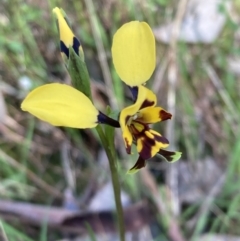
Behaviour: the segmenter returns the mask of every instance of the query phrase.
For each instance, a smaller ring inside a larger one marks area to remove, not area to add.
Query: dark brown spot
[[[151,139],[146,136],[145,136],[143,140],[142,141],[142,149],[139,154],[140,154],[141,157],[146,160],[152,157],[151,154],[152,147],[155,145],[155,140],[153,139]]]
[[[173,152],[161,149],[158,153],[164,157],[168,162],[172,162],[174,158],[173,158],[175,154],[175,152]]]
[[[130,146],[129,142],[127,138],[123,139],[125,140],[126,146],[126,151],[129,155],[131,152],[131,144]]]
[[[129,114],[128,116],[126,116],[125,120],[125,124],[126,126],[131,116]]]
[[[134,120],[130,126],[129,129],[130,127],[130,131],[134,137],[135,136],[137,139],[138,137],[139,136],[141,137],[147,129],[148,130],[149,130],[149,126],[146,124],[139,121]],[[139,123],[137,124],[142,126],[142,131],[139,131],[134,124],[135,123]]]
[[[134,166],[130,169],[130,171],[135,170],[142,169],[140,168],[145,167],[146,163],[146,162],[140,155],[137,161]]]
[[[164,144],[169,144],[169,141],[163,136],[154,135],[154,140],[157,140],[155,141],[160,142]]]
[[[76,54],[79,55],[79,48],[81,45],[80,41],[75,37],[73,37],[73,45],[72,47]],[[60,44],[60,48],[61,52],[65,54],[67,57],[68,59],[69,57],[69,49],[61,39]]]
[[[141,109],[151,106],[155,105],[154,104],[154,101],[150,101],[146,99],[142,104],[140,108]]]
[[[164,111],[166,110],[161,110],[159,113],[159,119],[160,117],[162,121],[166,120],[171,119],[172,115],[173,114],[169,114],[171,113]]]

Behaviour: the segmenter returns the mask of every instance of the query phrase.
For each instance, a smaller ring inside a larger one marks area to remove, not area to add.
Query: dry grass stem
[[[6,234],[3,226],[2,223],[1,218],[0,221],[0,237],[2,241],[9,241],[9,240]]]
[[[113,83],[110,72],[109,65],[108,66],[106,51],[105,51],[103,43],[99,29],[93,2],[91,1],[93,0],[85,0],[85,2],[88,12],[88,14],[92,30],[98,53],[99,63],[103,73],[105,84],[106,93],[107,93],[110,104],[110,105],[113,109],[117,109],[117,102],[114,93]]]
[[[39,187],[43,189],[43,191],[44,191],[53,197],[56,198],[62,199],[62,194],[55,188],[51,186],[44,181],[34,173],[33,172],[22,165],[14,159],[8,155],[0,149],[0,159],[1,159],[11,166],[15,168],[19,171],[25,172],[28,178]]]
[[[168,139],[171,144],[171,148],[175,149],[175,137],[174,133],[175,127],[175,119],[176,91],[176,86],[179,79],[178,75],[177,52],[177,43],[180,29],[184,14],[187,6],[188,0],[181,0],[179,2],[177,11],[176,15],[172,29],[172,32],[170,44],[170,48],[168,54],[169,63],[168,70],[168,80],[169,84],[168,89],[168,103],[167,101],[168,110],[173,116],[172,120],[167,123],[166,135]],[[180,208],[178,196],[177,168],[174,164],[173,165],[169,165],[167,173],[167,181],[169,189],[171,193],[171,197],[172,211],[174,216],[178,216],[180,212]]]

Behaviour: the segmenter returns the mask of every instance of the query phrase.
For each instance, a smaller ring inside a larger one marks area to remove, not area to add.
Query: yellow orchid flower
[[[146,82],[151,76],[155,68],[156,61],[155,39],[151,29],[147,23],[143,22],[136,21],[132,21],[123,25],[115,34],[113,38],[112,51],[112,56],[114,65],[117,72],[121,79],[128,85],[132,87],[134,86],[138,86]]]
[[[146,22],[133,21],[123,25],[114,35],[112,47],[112,55],[113,61],[116,71],[120,77],[130,88],[133,94],[134,104],[126,108],[121,111],[119,120],[127,153],[131,153],[131,146],[133,142],[137,146],[137,150],[139,154],[139,158],[134,166],[130,169],[129,173],[135,172],[145,165],[146,160],[158,154],[164,157],[166,161],[171,162],[177,161],[181,157],[181,153],[162,150],[168,146],[168,140],[155,131],[150,129],[148,125],[157,122],[166,120],[171,118],[171,114],[160,107],[156,107],[156,97],[153,92],[142,86],[151,76],[155,68],[156,60],[155,39],[152,30]]]
[[[145,161],[150,158],[151,158],[157,154],[164,156],[167,161],[171,162],[175,161],[180,158],[180,153],[176,152],[170,152],[162,149],[168,147],[169,143],[167,139],[157,132],[151,129],[148,125],[169,119],[173,116],[161,107],[156,107],[156,101],[157,103],[156,95],[152,91],[141,85],[135,88],[133,92],[137,91],[137,95],[136,102],[132,105],[127,107],[121,111],[119,119],[121,130],[122,128],[122,135],[125,145],[127,153],[130,154],[131,152],[131,146],[133,143],[137,146],[137,150],[139,154],[139,158],[134,166],[130,169],[129,173],[132,173],[145,166]]]

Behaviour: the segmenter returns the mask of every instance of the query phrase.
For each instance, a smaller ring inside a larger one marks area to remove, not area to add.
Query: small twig
[[[177,43],[181,25],[185,11],[187,6],[188,0],[180,0],[178,6],[176,16],[172,28],[170,47],[168,54],[169,63],[168,70],[168,80],[169,84],[168,93],[168,100],[167,104],[168,106],[168,110],[173,116],[172,120],[167,123],[166,135],[169,141],[172,148],[175,149],[175,117],[176,95],[176,87],[178,79],[177,49]],[[170,194],[170,203],[172,214],[171,220],[169,224],[169,236],[174,240],[185,240],[180,229],[178,222],[176,218],[180,212],[180,207],[178,191],[178,182],[177,178],[178,174],[178,170],[176,165],[173,164],[168,166],[167,173],[167,183],[169,188]]]
[[[219,192],[224,183],[226,179],[226,175],[224,172],[221,176],[213,186],[210,191],[206,199],[203,201],[199,211],[197,215],[199,216],[204,215],[207,213],[211,206],[215,198]]]
[[[69,154],[70,143],[66,140],[62,143],[61,148],[61,158],[63,171],[67,186],[64,192],[64,196],[63,207],[67,209],[74,210],[78,210],[79,208],[79,204],[75,197],[76,187],[76,179],[74,169],[71,165],[71,160]]]
[[[212,206],[215,198],[219,192],[224,183],[226,179],[226,175],[224,172],[221,176],[213,186],[207,196],[202,203],[200,208],[198,212],[195,216],[191,223],[192,226],[196,224],[197,221],[202,218],[205,218]],[[192,237],[195,237],[197,231],[198,232],[200,231],[195,229],[194,233],[193,233]]]
[[[179,3],[178,8],[174,22],[172,28],[172,33],[168,58],[169,58],[168,75],[169,86],[168,93],[168,110],[173,116],[172,120],[167,123],[166,135],[169,141],[172,148],[175,149],[175,138],[174,134],[175,124],[175,116],[176,94],[176,86],[178,79],[177,51],[177,42],[180,30],[181,25],[187,4],[189,0],[180,0]],[[167,172],[167,182],[170,190],[171,196],[171,201],[172,211],[174,216],[179,216],[180,208],[178,194],[177,171],[176,165],[172,164],[174,165],[169,165]]]
[[[76,185],[75,181],[75,177],[72,167],[71,169],[69,154],[68,156],[69,143],[66,141],[65,140],[62,144],[61,149],[61,155],[63,170],[66,181],[69,188],[73,191],[75,191]]]
[[[56,189],[52,187],[48,184],[45,182],[34,173],[30,170],[25,167],[18,162],[16,160],[9,156],[0,149],[0,159],[20,171],[25,172],[29,179],[33,181],[35,184],[41,188],[47,193],[54,197],[62,199],[62,194]]]
[[[8,124],[10,123],[1,123],[0,121],[0,132],[3,138],[5,138],[7,142],[8,141],[15,143],[26,143],[26,141],[21,132],[21,128],[23,127],[19,125],[13,128],[14,127]],[[34,149],[38,149],[39,152],[45,154],[50,152],[50,148],[45,146],[40,143],[37,143],[34,141],[31,142],[31,147]],[[9,116],[6,116],[6,122],[11,119]],[[21,134],[17,133],[18,130]]]
[[[68,217],[70,217],[75,214],[79,213],[78,211],[74,210],[68,210],[63,208],[55,207],[40,205],[29,203],[21,202],[17,202],[6,200],[0,200],[0,212],[1,216],[5,221],[4,215],[12,215],[18,218],[18,220],[22,220],[23,219],[28,220],[29,223],[34,224],[41,224],[48,217],[47,222],[48,220],[48,225],[57,226],[55,225],[60,225],[63,220]]]
[[[171,240],[176,241],[186,241],[183,237],[177,221],[173,218],[172,219],[171,214],[169,211],[168,207],[159,192],[159,189],[153,177],[148,170],[149,169],[142,169],[140,173],[141,174],[141,178],[146,188],[151,192],[154,203],[155,204],[158,211],[163,219],[162,218],[163,223],[167,224],[168,226],[168,233],[171,238]]]
[[[169,59],[164,57],[163,56],[163,61],[161,62],[161,66],[159,66],[157,67],[153,82],[152,89],[156,92],[154,93],[159,93],[160,91],[161,85],[163,81],[163,78],[167,68],[169,61]]]
[[[148,169],[144,168],[140,171],[141,179],[145,187],[150,191],[154,202],[158,210],[158,212],[165,216],[165,218],[169,218],[167,216],[168,214],[166,205],[160,194],[159,196],[159,191],[156,182],[151,174]]]
[[[9,239],[8,239],[3,226],[2,223],[1,218],[0,220],[0,230],[1,230],[0,234],[0,238],[3,238],[0,240],[5,241],[9,241]]]
[[[115,226],[116,214],[114,210],[108,210],[97,212],[86,211],[68,210],[62,208],[51,206],[38,205],[30,203],[8,201],[0,200],[0,213],[2,220],[11,221],[15,221],[17,220],[28,227],[33,225],[35,227],[41,227],[44,222],[49,228],[57,229],[62,232],[67,232],[74,235],[81,234],[81,235],[88,234],[88,230],[86,227],[86,223],[88,223],[95,235],[100,234],[116,233],[117,229],[116,224]],[[154,214],[149,206],[149,203],[145,202],[139,202],[124,209],[124,219],[126,226],[126,231],[132,233],[141,230],[154,220]],[[1,225],[0,228],[0,241],[9,241],[1,239]]]
[[[235,122],[235,123],[239,123],[239,119],[236,110],[237,109],[231,99],[229,95],[225,90],[223,85],[222,82],[213,68],[208,64],[204,63],[204,65],[203,65],[208,75],[214,86],[217,90],[220,96],[231,114],[232,115],[224,115],[224,116],[226,120],[229,124],[230,128],[232,128],[232,131],[236,138],[236,135],[237,137],[239,133],[236,132],[236,127],[235,129],[234,120]]]

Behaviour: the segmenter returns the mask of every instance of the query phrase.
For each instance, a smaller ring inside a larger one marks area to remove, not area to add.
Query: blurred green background
[[[92,83],[92,91],[95,105],[105,113],[107,104],[117,111],[130,102],[130,94],[115,72],[111,57],[111,46],[113,35],[122,24],[132,20],[146,21],[155,31],[157,48],[157,65],[154,74],[147,84],[157,94],[159,106],[175,111],[172,124],[164,123],[157,124],[155,128],[168,137],[174,145],[170,147],[183,152],[182,159],[171,167],[166,163],[156,159],[149,161],[147,174],[151,176],[158,193],[153,193],[151,189],[146,189],[146,175],[141,174],[144,170],[135,175],[127,175],[126,171],[134,164],[134,157],[127,156],[118,132],[115,145],[119,155],[119,170],[122,187],[133,202],[147,199],[151,200],[160,195],[167,205],[172,202],[177,207],[173,214],[177,216],[178,224],[186,240],[194,240],[204,234],[220,235],[211,240],[219,240],[222,235],[240,236],[240,131],[239,127],[240,115],[240,37],[239,26],[240,0],[222,1],[218,6],[219,13],[224,17],[224,24],[214,40],[207,43],[199,41],[189,43],[183,39],[169,44],[160,40],[162,27],[178,19],[180,26],[175,22],[181,34],[181,23],[186,23],[187,14],[194,15],[194,7],[190,10],[181,6],[180,1],[154,0],[149,1],[139,0],[64,1],[16,0],[0,0],[0,200],[23,201],[27,203],[61,207],[66,199],[65,190],[71,190],[81,208],[86,208],[88,203],[81,199],[92,184],[95,193],[109,178],[109,171],[98,139],[94,131],[86,130],[75,130],[67,128],[56,128],[44,123],[21,111],[20,106],[22,100],[31,89],[42,84],[54,82],[70,83],[70,79],[59,52],[58,32],[52,10],[56,6],[63,8],[67,15],[75,34],[81,41]],[[9,220],[3,215],[1,219],[0,232],[4,240],[61,240],[65,236],[62,232],[48,229],[45,222],[37,227],[32,227],[28,224],[23,224],[20,219]],[[149,240],[169,240],[166,229],[165,239],[152,235]],[[224,3],[231,4],[228,11],[225,7]],[[182,10],[185,14],[182,18],[178,16]],[[157,225],[164,226],[160,220]],[[177,75],[172,80],[172,73]],[[173,196],[168,197],[172,190]],[[214,20],[217,26],[219,20]],[[151,205],[156,206],[154,200]]]

